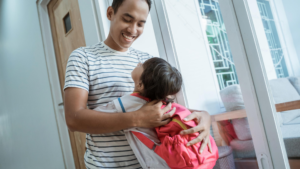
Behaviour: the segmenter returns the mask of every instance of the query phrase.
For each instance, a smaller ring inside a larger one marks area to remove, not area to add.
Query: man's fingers
[[[156,101],[158,100],[154,100],[152,101],[147,103],[146,105],[151,106],[156,105],[154,104],[159,104],[161,102]],[[163,103],[161,103],[161,104],[162,104]]]
[[[203,131],[204,129],[205,128],[201,125],[199,126],[198,126],[185,130],[181,131],[180,133],[181,135],[185,135],[194,133]]]
[[[195,144],[201,142],[200,138],[196,137],[198,138],[196,138],[191,141],[187,143],[187,146],[190,146]]]
[[[170,103],[162,109],[162,112],[163,114],[167,112],[171,109],[172,104]]]
[[[162,126],[168,124],[171,120],[172,119],[167,119],[163,121],[162,121],[159,126]]]
[[[172,118],[171,117],[170,113],[167,113],[165,114],[161,117],[162,121],[168,119]]]
[[[160,108],[162,105],[163,104],[162,101],[157,102],[159,101],[156,100],[152,100],[154,101],[149,102],[149,104],[158,106]]]
[[[187,146],[189,146],[197,143],[202,141],[205,137],[205,135],[202,131],[202,133],[200,133],[198,137],[194,139],[187,143]]]
[[[170,118],[171,118],[176,111],[176,107],[174,107],[171,111],[165,114],[163,114],[162,119],[163,120]]]
[[[185,130],[184,130],[180,132],[180,135],[185,135],[195,133],[195,129],[193,128]]]
[[[212,153],[212,149],[210,140],[209,138],[208,144],[208,148],[210,153]]]
[[[203,151],[207,145],[209,141],[209,137],[206,137],[202,143],[200,148],[199,152],[201,155]]]
[[[196,115],[193,113],[189,115],[182,120],[187,121],[188,121],[192,120],[196,118]]]
[[[172,117],[176,110],[175,106],[171,111],[165,114],[163,114],[162,119],[163,120],[165,120]]]

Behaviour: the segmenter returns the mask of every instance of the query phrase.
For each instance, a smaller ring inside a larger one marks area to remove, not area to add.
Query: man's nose
[[[132,24],[128,27],[127,31],[130,33],[132,34],[130,35],[135,35],[136,37],[137,31],[137,25],[136,24]]]

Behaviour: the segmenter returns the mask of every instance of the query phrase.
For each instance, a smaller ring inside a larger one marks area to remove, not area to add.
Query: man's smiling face
[[[106,41],[109,46],[114,49],[120,51],[126,51],[132,44],[143,32],[145,23],[147,19],[149,12],[149,6],[145,0],[124,0],[117,10],[117,13],[114,13],[112,7],[109,7],[107,11],[107,18],[111,21],[110,32],[108,37]]]

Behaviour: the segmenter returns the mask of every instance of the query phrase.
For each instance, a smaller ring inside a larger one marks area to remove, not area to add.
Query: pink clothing
[[[206,146],[201,155],[199,153],[201,142],[188,147],[186,145],[189,141],[197,137],[200,133],[196,133],[182,136],[178,133],[184,129],[195,127],[197,124],[193,121],[184,122],[183,119],[190,114],[191,114],[189,110],[182,106],[176,103],[173,103],[171,108],[176,107],[176,111],[173,116],[172,121],[166,125],[159,127],[155,128],[158,138],[161,141],[161,145],[156,145],[149,139],[141,133],[132,131],[135,136],[149,148],[154,150],[158,155],[166,161],[170,168],[174,169],[178,169],[182,168],[187,169],[212,169],[214,166],[218,158],[218,149],[214,140],[210,135],[210,141],[212,150],[212,154],[208,150],[208,146]],[[132,95],[142,98],[136,94]]]

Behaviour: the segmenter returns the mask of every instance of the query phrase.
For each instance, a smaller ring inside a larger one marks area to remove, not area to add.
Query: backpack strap
[[[133,131],[131,131],[140,141],[150,149],[155,150],[156,146],[154,142],[141,133]]]
[[[153,141],[152,141],[144,135],[141,133],[133,131],[131,131],[140,141],[150,149],[154,150],[156,147],[156,146]],[[117,99],[121,109],[123,113],[126,113],[126,111],[123,104],[121,100],[121,98],[119,98]]]

